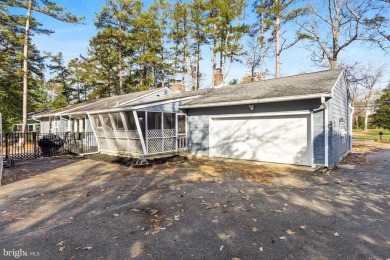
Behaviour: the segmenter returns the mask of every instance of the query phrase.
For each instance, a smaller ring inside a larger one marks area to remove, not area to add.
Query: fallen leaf
[[[58,243],[57,246],[63,246],[65,242],[66,241],[62,241]]]
[[[159,211],[155,209],[153,209],[150,211],[151,215],[156,215]]]
[[[252,230],[252,232],[257,232],[259,230],[255,227],[253,227]]]
[[[339,235],[337,231],[336,233],[335,231],[334,236],[339,237]]]
[[[130,210],[132,211],[130,212],[139,212],[139,210],[134,208]]]
[[[174,218],[175,221],[179,221],[179,217],[181,217],[179,215],[175,215]]]
[[[300,229],[303,230],[307,229],[307,225],[304,225],[300,226]]]
[[[317,232],[318,234],[322,234],[323,232],[319,230],[317,230]]]
[[[284,236],[283,236],[278,239],[282,240],[284,240],[288,239]]]
[[[289,235],[296,235],[294,234],[296,233],[291,230],[286,230],[286,233]]]
[[[83,250],[91,250],[93,248],[90,246],[88,247],[83,247]]]
[[[259,249],[262,253],[263,251],[263,247],[260,247]]]
[[[112,214],[116,217],[118,217],[120,215],[118,214]]]
[[[221,246],[220,247],[220,251],[222,251],[224,247],[223,245]]]
[[[58,251],[63,252],[65,250],[66,246],[61,246],[58,250]]]

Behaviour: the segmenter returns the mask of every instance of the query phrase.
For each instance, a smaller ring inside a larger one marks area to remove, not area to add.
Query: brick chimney
[[[171,84],[170,88],[173,92],[178,93],[186,92],[185,91],[185,86],[184,84],[180,82],[176,82],[176,83]]]
[[[223,85],[223,74],[220,69],[217,69],[214,74],[214,86],[212,87],[216,88],[224,86]]]

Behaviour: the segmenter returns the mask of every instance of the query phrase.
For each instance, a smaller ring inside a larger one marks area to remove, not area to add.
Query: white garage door
[[[216,118],[211,121],[210,130],[210,156],[271,162],[292,164],[305,165],[311,165],[310,130],[310,121],[308,115],[296,115],[292,116],[231,118]]]

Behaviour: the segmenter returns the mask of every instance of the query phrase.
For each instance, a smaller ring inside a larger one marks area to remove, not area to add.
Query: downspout
[[[324,143],[325,161],[325,167],[329,167],[329,144],[328,140],[329,138],[328,134],[329,130],[329,118],[328,109],[329,109],[328,105],[324,96],[321,96],[321,102],[324,108]]]
[[[350,147],[350,151],[352,151],[352,136],[353,122],[354,108],[350,102],[349,104],[350,113],[349,124],[349,130],[348,128]]]

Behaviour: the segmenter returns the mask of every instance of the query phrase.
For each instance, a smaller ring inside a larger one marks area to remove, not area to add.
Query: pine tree
[[[22,68],[23,60],[23,47],[24,27],[25,17],[18,15],[14,15],[10,14],[7,7],[4,3],[0,3],[0,93],[0,110],[2,111],[5,130],[12,130],[12,125],[16,123],[20,123],[20,119],[23,113],[22,107],[20,105],[23,101],[23,93],[20,84],[23,79],[23,72]],[[28,80],[28,107],[29,111],[33,111],[38,108],[43,102],[40,93],[43,83],[44,58],[33,44],[29,41],[28,51],[27,55],[29,60],[28,69],[29,72],[27,76]],[[35,19],[31,19],[31,30],[35,33],[49,33],[49,31],[42,29]]]
[[[217,69],[217,64],[219,63],[219,69],[223,76],[223,82],[229,72],[230,66],[233,62],[239,61],[239,57],[244,54],[243,47],[240,41],[248,30],[248,26],[243,23],[243,17],[245,8],[247,4],[245,0],[217,0],[213,1],[209,0],[206,4],[206,17],[205,21],[207,27],[206,32],[212,44],[213,57],[212,58],[212,88],[215,85],[214,76]],[[217,60],[217,55],[219,55],[219,62]]]
[[[381,128],[388,129],[390,129],[390,82],[388,86],[386,89],[384,89],[382,94],[379,99],[376,100],[376,104],[378,108],[374,114],[372,116],[372,123],[377,126]]]
[[[296,19],[300,16],[306,13],[306,8],[298,7],[294,8],[298,0],[259,0],[254,3],[254,7],[259,19],[259,25],[265,25],[266,30],[271,30],[272,37],[268,40],[275,43],[275,78],[280,78],[280,60],[282,51],[287,49],[291,47],[297,43],[301,39],[298,37],[289,42],[284,36],[282,32],[282,26],[284,26],[288,23]]]
[[[193,78],[192,87],[195,90],[199,89],[200,83],[201,74],[200,69],[201,53],[201,49],[203,45],[207,43],[207,39],[205,30],[206,30],[204,21],[205,15],[205,4],[204,0],[192,0],[189,7],[190,7],[189,11],[190,17],[190,30],[189,32],[192,39],[192,43],[189,49],[192,51],[193,61],[190,66],[191,70],[191,74]]]
[[[28,94],[29,66],[28,64],[30,40],[30,30],[34,20],[31,13],[36,12],[49,16],[60,21],[71,23],[76,23],[80,22],[84,18],[80,18],[73,15],[64,11],[64,7],[58,6],[54,2],[43,0],[15,0],[11,1],[7,1],[7,4],[13,7],[27,9],[27,14],[25,18],[25,25],[23,47],[23,110],[23,130],[26,131],[27,129]],[[46,33],[50,33],[48,30]]]

